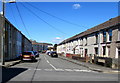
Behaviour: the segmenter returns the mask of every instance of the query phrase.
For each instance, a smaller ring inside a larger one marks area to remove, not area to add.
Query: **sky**
[[[24,34],[24,35],[30,39],[35,40],[38,42],[43,42],[55,44],[56,42],[57,44],[59,43],[65,39],[73,36],[88,29],[98,25],[108,20],[117,16],[118,16],[118,2],[27,2],[19,2],[15,3],[6,3],[6,7],[5,14],[6,18]],[[17,8],[19,9],[20,15],[19,14]],[[22,17],[23,22],[21,20]],[[21,19],[20,17],[21,14]],[[0,4],[1,6],[1,2]],[[22,23],[24,22],[24,24]],[[17,7],[16,6],[17,4]],[[31,5],[33,6],[30,6]],[[41,12],[42,11],[44,12]]]

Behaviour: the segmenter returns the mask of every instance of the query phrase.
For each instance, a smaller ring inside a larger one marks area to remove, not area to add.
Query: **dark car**
[[[36,59],[36,57],[33,51],[25,51],[27,52],[23,52],[21,55],[21,59],[22,61],[26,61],[30,60],[31,61],[35,61]]]
[[[39,53],[37,51],[33,51],[35,56],[38,57],[39,57]]]
[[[53,51],[51,51],[50,54],[51,57],[58,57],[58,56],[57,52]]]
[[[46,54],[50,56],[50,51],[46,53]]]

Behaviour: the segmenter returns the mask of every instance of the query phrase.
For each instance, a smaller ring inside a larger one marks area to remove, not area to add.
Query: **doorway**
[[[87,49],[85,49],[85,58],[87,55]]]

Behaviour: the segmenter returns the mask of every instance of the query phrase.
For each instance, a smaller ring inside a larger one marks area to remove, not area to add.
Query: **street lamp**
[[[17,1],[13,0],[7,2],[4,0],[2,0],[2,10],[1,17],[2,15],[2,20],[1,33],[0,32],[1,37],[0,42],[1,40],[1,48],[0,46],[1,50],[0,54],[1,56],[1,61],[2,65],[5,65],[4,59],[5,53],[4,55],[4,50],[5,44],[4,46],[5,42],[4,44],[5,34],[5,3],[15,3]]]

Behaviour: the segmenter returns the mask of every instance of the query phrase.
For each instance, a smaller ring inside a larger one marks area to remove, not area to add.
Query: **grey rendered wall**
[[[115,58],[116,54],[116,49],[118,46],[119,45],[115,42],[118,40],[118,26],[116,26],[114,30],[113,28],[112,35],[112,41],[110,51],[110,56],[111,58]]]

